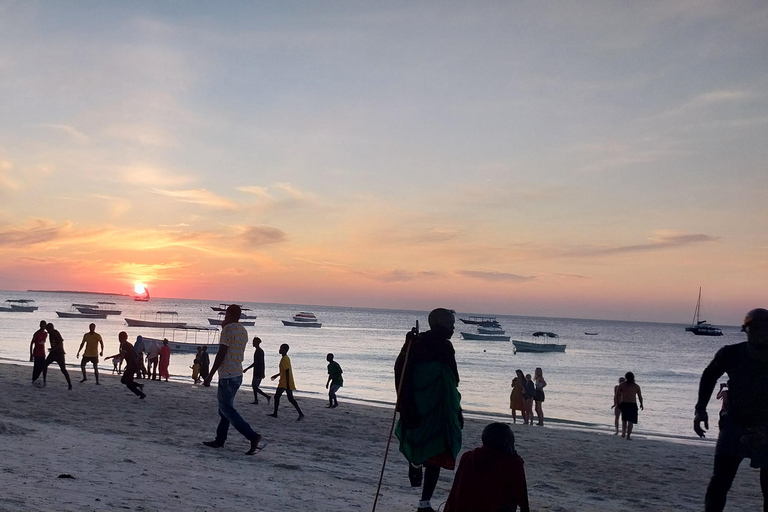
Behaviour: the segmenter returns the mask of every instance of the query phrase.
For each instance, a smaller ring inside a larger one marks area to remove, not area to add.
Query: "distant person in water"
[[[258,337],[254,337],[252,342],[255,349],[254,356],[254,362],[242,371],[246,372],[252,368],[253,370],[252,383],[252,388],[254,396],[254,404],[259,404],[258,395],[260,394],[266,398],[267,404],[269,404],[271,397],[260,389],[260,385],[265,376],[265,355],[263,350],[260,346],[262,340]]]
[[[768,489],[768,310],[760,308],[747,313],[742,328],[747,335],[747,342],[721,347],[703,373],[700,382],[693,426],[697,435],[704,438],[705,430],[709,428],[706,408],[717,381],[724,373],[728,373],[727,414],[721,414],[719,423],[720,431],[715,449],[713,474],[706,492],[705,512],[720,512],[724,509],[727,495],[740,464],[744,458],[749,458],[751,467],[760,469],[760,482],[763,495],[763,510],[768,511],[766,496]]]
[[[205,381],[208,377],[210,373],[210,359],[207,350],[207,346],[202,346],[199,360],[200,368],[200,377]]]
[[[544,419],[542,407],[542,403],[545,401],[545,395],[543,388],[547,386],[547,384],[543,377],[543,370],[538,366],[535,370],[533,382],[535,387],[535,392],[534,396],[535,408],[537,415],[538,421],[537,425],[542,426],[544,425]]]
[[[118,354],[106,357],[105,360],[121,357],[126,366],[120,382],[141,399],[143,399],[147,396],[143,393],[143,384],[139,384],[133,381],[138,371],[138,357],[134,346],[128,340],[128,336],[125,331],[121,331],[118,336],[120,349]]]
[[[93,366],[96,385],[99,385],[98,363],[100,355],[103,356],[104,345],[101,335],[95,332],[96,325],[92,322],[89,326],[89,332],[85,334],[77,353],[77,357],[80,358],[80,352],[85,345],[85,350],[80,364],[83,377],[81,383],[87,381],[86,370],[86,365],[90,362]]]
[[[53,323],[49,323],[45,326],[49,336],[51,347],[45,362],[43,373],[44,377],[44,385],[46,380],[47,368],[53,361],[57,363],[68,384],[68,389],[72,391],[72,386],[70,377],[65,365],[65,358],[64,341],[59,331],[55,329]]]
[[[621,413],[621,403],[620,396],[618,391],[621,384],[626,381],[625,377],[620,377],[618,380],[618,385],[614,386],[614,392],[612,409],[614,409],[615,421],[615,431],[614,435],[618,435],[619,431],[619,425]]]
[[[169,341],[164,338],[163,343],[159,351],[159,371],[160,379],[165,379],[166,382],[168,382],[169,376],[169,366],[171,353],[171,349],[169,345]]]
[[[30,345],[30,359],[34,364],[32,378],[33,384],[40,376],[42,372],[44,376],[43,382],[45,382],[46,364],[45,366],[46,354],[46,345],[48,333],[47,334],[46,327],[47,323],[44,321],[40,321],[39,328],[33,335]]]
[[[445,507],[445,512],[475,512],[479,511],[514,512],[518,509],[522,512],[529,512],[529,506],[526,477],[523,460],[515,451],[515,437],[510,427],[502,423],[491,423],[485,427],[482,433],[482,446],[463,454]]]
[[[274,412],[268,416],[277,417],[280,398],[283,393],[286,393],[288,400],[294,407],[299,415],[296,421],[301,421],[305,417],[293,395],[293,391],[296,389],[293,372],[290,359],[287,354],[289,350],[289,344],[282,344],[279,349],[279,354],[282,356],[279,365],[279,373],[271,376],[271,380],[279,379],[274,399]]]
[[[395,386],[399,390],[398,403],[400,419],[396,426],[395,433],[400,442],[399,450],[412,465],[424,465],[423,486],[418,512],[434,512],[431,501],[442,467],[451,471],[455,468],[456,458],[461,448],[463,420],[458,389],[459,377],[453,345],[449,342],[454,332],[455,319],[453,310],[438,308],[429,313],[428,320],[430,330],[420,334],[408,334],[406,342],[395,363]]]
[[[157,373],[159,361],[160,346],[157,340],[153,339],[149,345],[147,357],[148,364],[147,371],[148,377],[151,377],[151,380],[158,380],[158,376]]]
[[[527,415],[525,405],[525,401],[523,397],[523,387],[518,377],[514,377],[511,384],[510,403],[510,407],[513,419],[513,423],[516,423],[516,412],[520,411],[522,415],[523,421],[527,423]]]
[[[207,446],[214,448],[223,447],[227,439],[230,424],[250,442],[250,447],[246,454],[252,455],[259,449],[258,444],[262,436],[253,430],[234,407],[234,401],[238,390],[242,384],[243,374],[242,362],[244,357],[244,351],[248,341],[248,332],[239,322],[241,315],[241,307],[233,303],[227,307],[222,325],[219,347],[214,362],[213,366],[203,382],[204,387],[209,387],[214,374],[219,373],[217,398],[220,420],[214,440],[202,442]]]
[[[136,341],[134,345],[137,361],[137,365],[135,370],[137,378],[146,378],[148,374],[147,370],[144,363],[144,356],[146,348],[145,343],[142,336],[138,335]]]
[[[638,400],[640,410],[643,410],[643,400],[640,387],[636,384],[634,372],[627,372],[625,375],[625,381],[618,385],[618,391],[622,422],[622,432],[621,437],[630,440],[634,425],[638,423]]]
[[[329,403],[328,408],[333,408],[338,407],[338,402],[336,393],[343,385],[342,368],[338,363],[334,361],[334,356],[332,353],[328,353],[326,357],[328,364],[327,368],[328,374],[328,379],[326,383],[326,389],[329,389]]]

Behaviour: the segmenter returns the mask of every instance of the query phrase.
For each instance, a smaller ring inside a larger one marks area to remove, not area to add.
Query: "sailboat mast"
[[[698,325],[700,311],[701,295],[701,288],[700,286],[697,303],[692,324],[694,326]]]

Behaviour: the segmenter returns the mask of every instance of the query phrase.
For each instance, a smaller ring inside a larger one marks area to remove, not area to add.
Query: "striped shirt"
[[[244,375],[243,374],[242,362],[244,357],[244,351],[248,341],[248,334],[246,329],[239,323],[235,322],[225,326],[222,330],[220,338],[220,344],[228,347],[226,355],[218,371],[220,379],[232,378]]]

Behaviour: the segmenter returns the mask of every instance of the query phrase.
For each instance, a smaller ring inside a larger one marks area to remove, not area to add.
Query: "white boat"
[[[34,300],[28,299],[9,299],[5,301],[12,312],[33,312],[39,309],[38,307],[31,304],[34,303]]]
[[[75,308],[80,312],[86,314],[96,314],[115,315],[119,315],[123,312],[120,310],[114,310],[98,308],[84,307],[80,306]]]
[[[464,324],[477,325],[488,327],[499,327],[500,325],[496,317],[488,316],[469,316],[467,319],[461,318],[460,319]]]
[[[488,341],[510,341],[511,337],[501,334],[494,334],[472,333],[460,332],[461,337],[466,340],[481,341],[483,340]]]
[[[700,288],[696,308],[691,326],[685,328],[685,332],[692,332],[696,335],[707,336],[723,336],[722,330],[703,320],[700,320],[701,298],[701,286]]]
[[[300,312],[293,316],[291,321],[282,320],[283,326],[302,327],[307,327],[320,328],[322,325],[314,314],[310,312]]]
[[[78,310],[83,305],[76,304],[72,304],[70,312],[66,312],[56,311],[57,316],[60,318],[69,318],[92,319],[106,319],[107,317],[106,313],[102,312],[95,311],[86,313]]]
[[[174,311],[157,311],[155,314],[155,320],[148,320],[144,318],[138,319],[134,319],[126,317],[125,320],[128,326],[135,327],[148,327],[171,328],[178,328],[186,326],[186,322],[178,322],[178,313]]]
[[[529,342],[518,340],[512,340],[516,351],[523,352],[532,352],[536,353],[551,352],[565,352],[566,344],[547,343]],[[557,339],[558,335],[551,332],[545,332],[539,331],[532,334],[533,338],[538,338],[542,337],[547,338]]]
[[[197,347],[207,347],[207,353],[214,355],[218,352],[219,344],[215,334],[219,332],[218,328],[206,326],[191,326],[187,325],[182,327],[173,328],[168,344],[172,353],[197,353]],[[142,336],[142,339],[148,344],[154,341],[158,342],[161,347],[163,343],[163,338],[154,338]],[[206,341],[198,340],[198,334],[206,332]],[[183,338],[180,333],[184,333]],[[210,338],[213,334],[213,339]]]

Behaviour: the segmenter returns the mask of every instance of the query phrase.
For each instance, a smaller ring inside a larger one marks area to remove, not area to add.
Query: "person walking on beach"
[[[521,512],[530,512],[524,463],[515,450],[515,437],[510,427],[503,423],[491,423],[485,427],[482,433],[482,446],[463,454],[445,507],[445,512],[472,512],[481,511],[514,512],[519,508]]]
[[[630,371],[625,374],[625,382],[620,383],[618,387],[619,402],[621,410],[622,424],[622,432],[621,437],[629,440],[634,426],[638,421],[638,400],[640,410],[643,410],[643,400],[641,390],[635,381],[635,375]]]
[[[45,386],[47,371],[47,367],[53,362],[57,363],[68,384],[68,389],[72,391],[72,385],[70,377],[65,365],[65,358],[64,341],[59,331],[55,329],[53,323],[47,323],[46,328],[49,336],[51,347],[45,362],[43,373]]]
[[[45,373],[47,373],[45,364],[46,354],[46,344],[48,334],[46,330],[47,321],[41,320],[39,326],[40,328],[34,333],[30,345],[30,361],[33,361],[34,365],[33,368],[32,381],[34,384],[43,372],[44,377],[43,381],[45,384]]]
[[[126,365],[121,378],[121,383],[125,385],[132,392],[141,399],[147,398],[143,391],[143,384],[139,384],[133,381],[139,371],[138,358],[135,347],[128,340],[128,336],[125,331],[121,331],[118,335],[120,349],[118,354],[106,357],[105,360],[121,357]]]
[[[266,398],[268,405],[271,397],[260,389],[260,385],[265,375],[265,355],[263,349],[260,348],[261,340],[259,337],[254,337],[252,342],[255,349],[254,356],[254,362],[246,368],[244,369],[244,373],[253,367],[252,388],[254,396],[254,404],[259,404],[258,395],[260,394]]]
[[[192,372],[192,377],[195,385],[200,382],[200,362],[202,351],[202,347],[197,345],[197,352],[195,357],[193,361],[193,365],[191,366]]]
[[[513,419],[513,423],[516,423],[516,411],[520,411],[525,422],[527,423],[527,417],[525,407],[525,402],[523,396],[523,387],[518,377],[514,377],[511,384],[510,403],[510,407]]]
[[[430,330],[412,337],[409,350],[402,350],[395,363],[396,389],[400,390],[398,398],[398,408],[401,416],[394,431],[400,442],[399,448],[411,465],[425,465],[421,499],[418,506],[418,512],[434,512],[431,501],[439,476],[441,468],[453,470],[461,447],[463,422],[458,389],[459,377],[453,345],[449,342],[454,332],[455,319],[453,310],[438,308],[429,313],[428,320]]]
[[[200,370],[200,376],[203,380],[207,379],[210,373],[210,360],[206,345],[202,347],[199,360]]]
[[[534,378],[535,392],[534,396],[535,408],[538,420],[537,426],[544,426],[542,404],[545,400],[545,394],[543,389],[547,384],[543,377],[542,368],[538,367],[535,369]]]
[[[92,322],[89,326],[89,332],[85,334],[77,353],[77,357],[80,358],[80,352],[85,345],[85,350],[80,364],[83,377],[81,383],[87,381],[86,368],[87,363],[92,363],[95,377],[96,385],[99,385],[98,362],[98,357],[103,355],[104,346],[102,338],[99,334],[95,332],[96,325]]]
[[[302,421],[305,417],[293,395],[293,391],[296,390],[290,358],[287,355],[289,348],[289,344],[282,344],[279,349],[279,353],[282,356],[279,365],[279,373],[272,376],[271,380],[279,379],[274,399],[274,412],[268,416],[278,418],[278,408],[281,395],[285,392],[289,401],[294,407],[299,415],[296,421]]]
[[[246,454],[252,456],[258,449],[258,444],[262,436],[253,430],[234,407],[234,401],[238,390],[242,384],[243,374],[242,362],[248,338],[247,330],[239,322],[241,315],[241,307],[233,303],[227,307],[222,325],[219,348],[215,358],[213,366],[203,382],[204,387],[210,387],[212,378],[218,371],[219,375],[217,397],[220,420],[216,433],[216,438],[212,441],[204,441],[204,445],[215,448],[223,447],[227,438],[230,424],[250,442],[250,447]]]
[[[749,458],[751,467],[760,469],[760,482],[763,495],[763,510],[768,512],[768,500],[765,495],[768,490],[768,310],[760,308],[747,313],[741,330],[747,334],[747,342],[721,347],[704,371],[700,381],[693,425],[695,433],[701,437],[705,437],[705,430],[709,429],[706,408],[718,379],[726,372],[728,376],[727,414],[721,414],[719,424],[720,430],[715,449],[714,470],[705,495],[705,512],[720,512],[724,509],[727,495],[740,464],[744,458]]]
[[[165,337],[159,351],[159,374],[161,379],[165,379],[166,382],[168,382],[169,376],[169,365],[170,361],[171,351],[168,340]]]
[[[621,413],[621,404],[619,392],[619,385],[626,381],[625,377],[620,377],[618,380],[618,385],[614,386],[614,391],[613,404],[610,408],[614,409],[615,421],[615,431],[614,435],[618,435],[619,431],[619,424]]]
[[[329,363],[327,367],[328,375],[328,379],[326,383],[326,389],[329,389],[329,403],[328,408],[333,408],[338,407],[338,402],[336,393],[343,385],[342,368],[338,363],[334,361],[334,356],[332,353],[328,353],[326,357],[327,362]]]

